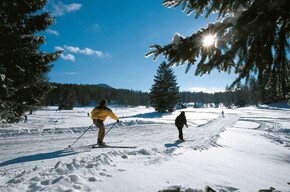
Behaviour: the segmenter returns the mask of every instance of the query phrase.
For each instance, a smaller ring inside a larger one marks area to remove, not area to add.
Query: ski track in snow
[[[80,133],[80,131],[73,131],[84,128],[71,128],[67,130],[53,130],[43,129],[42,132],[23,130],[12,130],[12,133],[6,133],[6,140],[13,136],[10,141],[5,140],[6,147],[2,150],[9,152],[13,149],[16,156],[21,157],[10,160],[2,160],[1,166],[13,167],[11,174],[9,167],[5,173],[1,172],[1,177],[10,175],[10,179],[1,187],[7,189],[17,187],[20,191],[23,184],[29,188],[23,188],[28,191],[41,190],[52,190],[65,191],[69,188],[78,190],[84,186],[78,184],[85,180],[93,182],[103,181],[103,178],[112,177],[108,172],[108,167],[114,171],[126,171],[117,168],[114,162],[130,159],[130,161],[142,163],[146,165],[160,163],[168,158],[175,155],[179,155],[187,150],[202,150],[207,149],[212,146],[219,146],[216,142],[221,132],[225,131],[225,128],[233,126],[238,119],[238,115],[229,115],[225,118],[218,118],[200,126],[188,128],[184,128],[184,133],[185,137],[188,141],[182,143],[176,142],[178,133],[174,124],[162,123],[159,124],[153,123],[146,124],[142,123],[125,122],[113,130],[111,134],[120,140],[116,145],[138,146],[137,149],[124,150],[118,149],[89,149],[83,141],[91,139],[96,136],[96,128],[83,138],[81,143],[75,144],[72,149],[61,149],[60,145],[63,144],[63,140],[67,140],[67,143],[73,142],[72,138],[67,138],[66,132],[71,132]],[[45,168],[44,167],[34,166],[35,161],[52,161],[53,169],[49,166]],[[73,159],[70,161],[59,161],[53,166],[54,159],[67,156]],[[22,163],[29,164],[31,168],[14,173],[15,168],[21,170]],[[28,149],[24,152],[20,152],[23,145]],[[35,149],[34,145],[38,145],[38,153],[35,154]],[[52,152],[44,153],[40,151],[47,151],[48,146]],[[76,169],[79,174],[74,174]],[[114,142],[107,141],[109,144]],[[106,139],[109,140],[109,134]],[[30,152],[29,148],[33,149]],[[106,166],[106,169],[101,168]]]
[[[257,110],[256,109],[257,112],[253,114],[253,112],[249,112],[245,110],[244,111],[245,114],[243,116],[239,121],[239,123],[243,123],[244,122],[248,123],[249,122],[253,124],[253,130],[263,131],[263,135],[274,143],[281,145],[289,149],[290,145],[290,128],[289,124],[290,120],[289,114],[289,110],[283,109],[279,109],[283,112],[284,110],[285,112],[282,117],[281,113],[279,117],[271,115],[276,113],[274,111],[278,109],[273,109],[269,111],[270,116],[266,116]],[[238,126],[238,128],[243,128],[239,126]]]
[[[223,147],[217,142],[221,133],[225,131],[229,128],[242,128],[234,125],[238,122],[250,121],[254,124],[253,129],[264,131],[268,131],[264,136],[279,144],[284,144],[284,147],[289,147],[289,140],[288,136],[277,136],[277,134],[269,134],[269,131],[279,131],[283,130],[281,125],[274,121],[257,120],[251,118],[251,114],[245,115],[241,118],[239,113],[228,113],[224,118],[218,116],[203,124],[196,125],[193,120],[188,119],[189,128],[184,128],[183,131],[186,142],[175,142],[178,138],[178,131],[172,121],[162,121],[158,122],[142,120],[132,120],[124,121],[112,129],[106,137],[104,141],[110,145],[131,146],[137,146],[137,149],[121,149],[113,148],[92,149],[86,146],[95,143],[98,129],[94,127],[82,137],[72,148],[68,148],[64,144],[70,144],[74,142],[87,127],[55,128],[40,128],[41,123],[35,123],[31,129],[9,129],[9,127],[0,129],[1,158],[0,159],[0,191],[103,191],[98,188],[98,183],[104,182],[118,174],[126,171],[120,164],[135,165],[133,164],[140,164],[147,166],[160,164],[185,153],[192,150],[199,151],[207,150],[213,147]],[[107,131],[113,124],[106,124]],[[57,126],[57,121],[50,121]],[[227,189],[220,186],[221,191]]]

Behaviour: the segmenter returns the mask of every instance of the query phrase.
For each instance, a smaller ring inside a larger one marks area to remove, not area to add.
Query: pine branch
[[[219,12],[217,19],[223,18],[223,20],[208,25],[208,27],[197,31],[188,37],[179,36],[178,43],[172,41],[170,44],[163,46],[156,45],[150,48],[155,49],[146,55],[154,54],[154,61],[159,55],[163,54],[171,66],[177,66],[187,64],[186,73],[190,70],[191,66],[195,65],[196,59],[201,58],[194,75],[202,75],[206,73],[210,73],[215,68],[221,71],[227,71],[229,74],[234,69],[239,76],[233,83],[231,87],[238,84],[244,78],[248,81],[252,73],[258,73],[263,74],[265,70],[272,76],[271,80],[277,88],[285,97],[289,91],[289,71],[283,71],[282,68],[289,69],[286,50],[289,52],[289,43],[290,27],[289,23],[290,1],[272,0],[274,1],[256,0],[240,0],[236,1],[232,0],[225,1],[215,0],[167,0],[162,3],[168,8],[182,6],[182,12],[187,10],[187,14],[195,13],[196,18],[205,13],[207,19],[212,13]],[[217,36],[217,46],[206,49],[202,46],[201,40],[207,34],[212,34]]]

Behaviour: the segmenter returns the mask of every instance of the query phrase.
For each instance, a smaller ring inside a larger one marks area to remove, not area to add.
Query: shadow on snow
[[[151,112],[149,113],[145,113],[141,114],[141,113],[136,115],[130,116],[125,116],[121,118],[161,118],[165,115],[170,114],[172,113],[163,113],[155,112]]]
[[[0,167],[8,165],[22,163],[34,161],[49,159],[57,158],[72,155],[77,154],[77,152],[70,151],[66,150],[60,150],[58,151],[46,153],[41,153],[33,155],[31,155],[20,157],[13,159],[0,163]]]
[[[177,141],[173,143],[170,143],[163,145],[168,148],[173,147],[181,147],[177,145],[179,145],[183,142]]]

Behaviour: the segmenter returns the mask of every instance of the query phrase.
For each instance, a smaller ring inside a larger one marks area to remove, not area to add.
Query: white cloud
[[[75,56],[71,54],[66,54],[68,55],[62,54],[61,53],[60,57],[65,60],[68,60],[75,61]]]
[[[110,55],[108,54],[104,54],[103,52],[95,50],[88,48],[81,49],[78,47],[69,46],[65,45],[64,48],[67,51],[73,53],[78,53],[86,55],[95,55],[99,57],[108,56]]]
[[[68,51],[73,53],[77,53],[80,52],[80,48],[71,46],[64,45],[64,48]]]
[[[78,75],[80,73],[76,72],[64,72],[65,75]]]
[[[65,8],[67,12],[70,12],[78,10],[82,7],[82,4],[74,3],[73,4],[67,5],[65,5]]]
[[[55,46],[55,50],[59,51],[63,51],[65,50],[61,47],[57,46]]]
[[[59,32],[54,30],[48,29],[45,31],[50,34],[52,34],[58,36],[59,34]]]
[[[55,50],[59,51],[63,51],[64,53],[60,55],[61,58],[65,60],[68,60],[75,61],[75,56],[71,54],[63,54],[66,52],[77,54],[82,54],[90,56],[92,56],[94,55],[98,57],[106,57],[110,58],[111,57],[108,53],[104,53],[100,51],[95,50],[88,48],[81,49],[78,47],[64,45],[64,48],[59,46],[55,46]]]
[[[223,88],[209,88],[197,87],[188,88],[191,90],[189,91],[197,92],[212,93],[219,92],[223,92],[226,90]]]
[[[65,14],[66,13],[67,13],[80,10],[80,9],[82,6],[82,4],[76,3],[71,4],[67,4],[67,5],[58,0],[57,1],[51,0],[53,1],[49,1],[51,2],[49,3],[52,8],[52,12],[51,15],[54,16],[61,16]]]

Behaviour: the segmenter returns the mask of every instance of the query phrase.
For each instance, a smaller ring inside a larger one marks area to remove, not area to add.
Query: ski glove
[[[117,123],[119,123],[120,122],[118,118]]]

